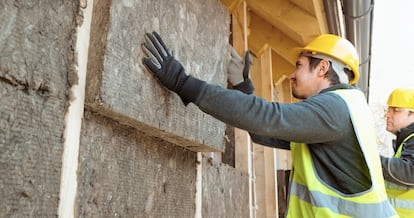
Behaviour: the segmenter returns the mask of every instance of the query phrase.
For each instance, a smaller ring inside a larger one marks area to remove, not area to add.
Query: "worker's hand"
[[[245,52],[245,56],[243,61],[241,57],[240,57],[236,50],[232,47],[231,48],[231,59],[228,68],[228,80],[233,86],[237,85],[241,83],[246,79],[244,78],[248,78],[250,67],[250,61],[249,52],[247,51]]]
[[[250,59],[250,55],[249,51],[246,51],[244,56],[244,60],[242,60],[242,59],[237,52],[232,46],[231,55],[231,59],[228,68],[228,80],[233,87],[233,89],[235,89],[243,92],[247,94],[252,94],[254,90],[253,84],[249,78],[250,67],[251,63]]]
[[[151,33],[145,33],[145,41],[142,45],[142,49],[146,55],[143,59],[144,64],[161,82],[164,86],[170,90],[175,92],[181,96],[181,90],[183,85],[189,76],[186,74],[184,69],[180,62],[178,61],[171,55],[163,41],[157,32]]]

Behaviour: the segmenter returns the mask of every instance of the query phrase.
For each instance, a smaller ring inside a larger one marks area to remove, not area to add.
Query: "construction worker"
[[[393,90],[388,99],[388,109],[385,115],[386,119],[386,130],[396,135],[393,146],[395,153],[392,158],[381,156],[381,159],[386,188],[389,199],[391,203],[400,217],[414,217],[414,89],[399,88],[394,90]]]
[[[179,95],[184,105],[191,103],[196,105],[204,112],[226,123],[248,131],[254,141],[267,146],[290,149],[292,153],[292,168],[287,217],[393,217],[397,215],[387,199],[377,146],[371,146],[376,143],[376,134],[370,119],[371,116],[363,93],[349,84],[356,84],[359,76],[358,66],[359,62],[355,47],[346,39],[333,35],[321,35],[304,47],[293,49],[292,56],[296,61],[296,70],[291,74],[292,94],[303,101],[290,104],[272,102],[240,91],[252,92],[253,88],[245,70],[242,83],[231,84],[235,87],[244,87],[241,91],[227,89],[217,85],[209,84],[185,73],[183,66],[170,53],[159,35],[155,32],[145,34],[145,41],[142,47],[146,55],[143,59],[143,63],[159,80],[165,87]],[[228,72],[229,81],[237,82],[229,76],[238,73]],[[243,74],[243,69],[238,69],[239,74]],[[230,71],[238,67],[230,67]]]

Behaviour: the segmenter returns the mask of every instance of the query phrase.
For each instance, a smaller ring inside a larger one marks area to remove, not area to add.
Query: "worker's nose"
[[[295,80],[295,72],[292,72],[289,77],[290,80],[293,81]]]
[[[384,112],[384,117],[386,118],[390,117],[390,113],[391,114],[389,110],[387,109],[385,109]]]

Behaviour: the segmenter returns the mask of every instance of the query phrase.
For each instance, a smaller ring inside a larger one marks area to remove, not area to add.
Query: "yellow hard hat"
[[[398,88],[393,91],[392,92],[389,97],[387,102],[388,106],[393,107],[398,107],[403,108],[414,109],[414,89],[413,89]]]
[[[356,49],[352,43],[346,39],[336,35],[328,34],[322,34],[316,38],[304,47],[293,48],[291,52],[291,57],[293,61],[296,61],[299,56],[302,52],[309,52],[312,54],[324,54],[332,57],[343,63],[349,67],[354,73],[354,78],[348,83],[353,84],[357,83],[359,76],[359,58]]]

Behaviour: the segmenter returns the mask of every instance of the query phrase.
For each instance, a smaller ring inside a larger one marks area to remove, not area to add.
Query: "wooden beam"
[[[278,213],[277,200],[277,181],[275,153],[275,149],[257,144],[253,143],[254,153],[254,164],[256,195],[256,203],[258,206],[257,212],[257,217],[276,217]],[[272,53],[271,49],[267,49],[259,58],[255,59],[251,69],[252,73],[252,79],[255,86],[255,95],[266,99],[271,102],[273,98],[272,69],[272,59],[271,55]]]
[[[272,63],[273,83],[275,84],[283,78],[287,78],[289,82],[289,76],[293,73],[295,69],[295,65],[294,65],[290,62],[287,61],[277,53],[273,51],[272,56]],[[290,92],[286,94],[290,95]]]
[[[245,34],[244,13],[243,6],[240,6],[233,12],[232,17],[232,45],[235,50],[241,55],[243,54],[246,48],[245,47]]]
[[[274,98],[279,102],[287,103],[291,103],[295,101],[292,95],[291,94],[291,85],[290,80],[288,76],[281,76],[277,82],[275,82],[274,86],[275,90],[275,94]],[[276,149],[277,159],[277,170],[287,170],[291,169],[292,164],[291,151],[289,150],[280,149]]]
[[[319,33],[322,34],[329,33],[328,24],[327,26],[326,12],[325,12],[323,0],[289,0],[298,7],[304,10],[311,15],[316,18],[316,20],[318,24],[319,29]]]
[[[237,128],[235,128],[235,150],[236,154],[235,161],[236,168],[242,171],[242,172],[251,173],[250,167],[251,163],[250,150],[250,139],[247,132]],[[233,21],[232,24],[233,47],[239,54],[242,58],[246,49],[245,46],[245,41],[246,37],[244,37],[246,25],[242,22],[245,20],[244,17],[246,13],[244,12],[245,8],[243,5],[239,5],[235,11],[232,16]]]
[[[300,44],[306,44],[320,34],[319,28],[319,24],[316,18],[304,10],[287,0],[247,0],[249,8],[256,14],[263,18],[265,21],[285,34],[295,41]]]
[[[265,172],[266,202],[266,217],[274,217],[278,214],[277,199],[277,175],[275,155],[275,149],[270,147],[263,147],[264,151]],[[267,49],[269,50],[265,51],[261,58],[262,86],[263,90],[262,97],[266,98],[269,102],[273,100],[273,95],[272,60],[272,49]]]
[[[242,0],[221,0],[222,4],[228,9],[230,13],[234,13],[232,12],[244,1]]]
[[[245,131],[238,128],[234,128],[235,142],[235,168],[249,175],[249,205],[242,205],[244,206],[248,206],[250,213],[249,217],[255,217],[254,200],[255,188],[254,190],[252,166],[253,165],[252,154],[252,144],[248,133]],[[247,29],[248,25],[246,15],[247,17],[247,8],[245,3],[243,4],[238,4],[237,8],[234,9],[232,16],[232,40],[234,49],[238,52],[241,57],[243,57],[244,52],[248,49],[246,40],[248,32]]]
[[[297,62],[290,59],[290,52],[292,48],[296,47],[303,46],[292,40],[288,36],[274,28],[268,23],[263,20],[263,19],[252,13],[251,13],[250,17],[251,17],[250,31],[249,40],[249,48],[257,57],[261,56],[264,51],[270,46],[276,53],[282,57],[287,61],[293,65]]]
[[[313,5],[313,0],[288,0],[297,6],[298,7],[304,10],[311,15],[315,17],[316,17],[315,12],[314,3]]]
[[[320,34],[325,34],[329,33],[328,25],[327,22],[326,15],[324,7],[323,0],[313,0],[314,9],[316,18],[319,25],[319,30]]]
[[[272,57],[273,75],[274,91],[273,100],[278,102],[285,103],[292,103],[293,98],[291,93],[290,74],[295,70],[294,66],[286,61],[280,56],[273,52]],[[291,165],[292,161],[291,156],[291,152],[288,150],[280,149],[276,149],[276,157],[277,155],[276,162],[277,170],[287,170],[291,169]]]

